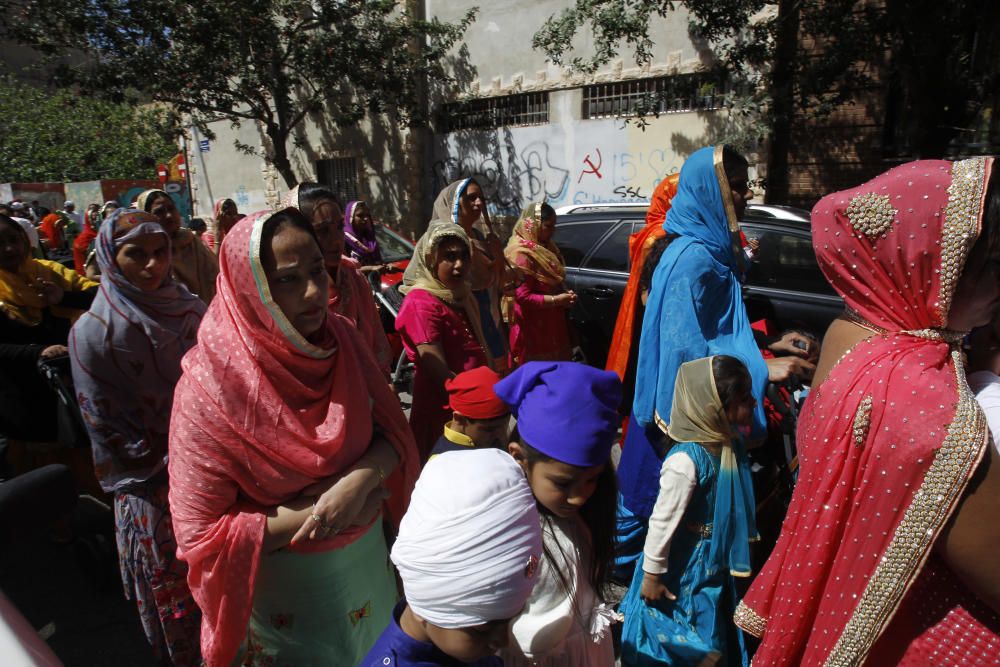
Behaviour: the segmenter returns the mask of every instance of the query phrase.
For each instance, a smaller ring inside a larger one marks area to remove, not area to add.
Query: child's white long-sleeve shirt
[[[666,572],[671,542],[674,534],[680,524],[697,484],[697,474],[694,461],[685,453],[678,452],[668,455],[661,466],[660,477],[660,487],[654,507],[648,523],[648,530],[644,548],[643,572],[660,576]]]
[[[589,530],[578,515],[570,518],[551,517],[543,523],[543,537],[546,548],[537,576],[538,581],[522,612],[512,620],[510,627],[511,643],[499,653],[508,667],[524,667],[530,666],[553,667],[567,665],[578,667],[613,667],[615,661],[610,625],[614,615],[611,609],[600,602],[588,579],[590,544]],[[570,587],[568,591],[563,583],[564,578]]]

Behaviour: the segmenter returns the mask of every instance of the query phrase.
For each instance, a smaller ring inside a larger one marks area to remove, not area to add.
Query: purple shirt
[[[406,607],[406,601],[402,600],[395,606],[391,622],[383,632],[361,664],[362,667],[503,667],[503,661],[497,656],[491,656],[470,663],[457,660],[447,655],[431,643],[417,640],[409,636],[400,628],[399,621],[402,613]]]

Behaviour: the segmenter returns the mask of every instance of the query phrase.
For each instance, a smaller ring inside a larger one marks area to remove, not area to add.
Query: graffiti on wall
[[[659,182],[666,176],[679,170],[684,158],[670,149],[630,145],[629,134],[612,125],[587,132],[587,142],[579,141],[569,146],[561,128],[555,127],[506,128],[495,132],[464,133],[460,136],[447,135],[434,164],[433,178],[436,192],[452,181],[471,176],[477,177],[486,192],[492,214],[515,215],[527,204],[543,198],[552,205],[591,204],[614,202],[646,202]]]
[[[543,200],[551,202],[563,201],[569,186],[570,170],[560,166],[555,152],[545,141],[534,141],[518,151],[487,155],[471,153],[459,156],[450,156],[439,159],[434,163],[433,174],[435,190],[440,190],[453,181],[473,175],[483,188],[490,202],[491,211],[500,214],[517,214],[527,202]]]

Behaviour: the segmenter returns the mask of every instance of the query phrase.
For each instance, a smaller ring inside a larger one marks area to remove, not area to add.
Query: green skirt
[[[348,546],[326,552],[302,554],[283,550],[261,557],[254,594],[246,651],[241,663],[249,666],[282,665],[334,667],[340,665],[353,667],[359,664],[389,622],[398,596],[380,521],[376,521],[364,536]]]

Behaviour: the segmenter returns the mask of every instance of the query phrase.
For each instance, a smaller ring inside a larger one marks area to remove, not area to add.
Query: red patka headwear
[[[509,408],[494,392],[494,385],[502,379],[498,374],[485,365],[460,373],[455,378],[445,381],[445,387],[449,394],[449,405],[451,409],[471,419],[492,419],[511,412]]]

